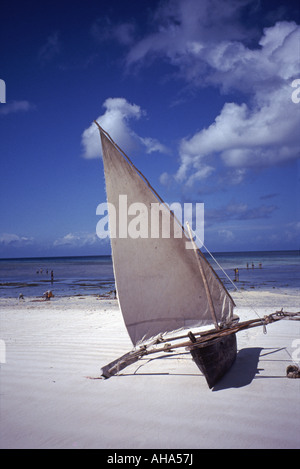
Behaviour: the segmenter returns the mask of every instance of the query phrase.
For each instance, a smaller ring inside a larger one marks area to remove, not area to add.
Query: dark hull
[[[231,367],[235,360],[237,353],[237,346],[236,335],[233,333],[226,336],[215,339],[206,343],[200,344],[191,349],[190,351],[195,362],[205,377],[209,388],[212,388]]]

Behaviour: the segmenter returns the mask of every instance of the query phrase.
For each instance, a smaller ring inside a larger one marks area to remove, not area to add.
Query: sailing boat
[[[246,327],[265,324],[280,319],[288,313],[276,313],[266,318],[239,323],[234,313],[235,303],[215,271],[195,243],[190,227],[186,230],[176,218],[147,180],[105,130],[95,121],[100,133],[107,195],[113,265],[118,301],[127,330],[134,347],[133,351],[126,354],[102,368],[102,376],[108,378],[146,355],[173,350],[182,347],[187,348],[206,379],[208,385],[211,389],[233,364],[237,353],[236,332]],[[161,223],[161,230],[152,230],[152,236],[142,233],[128,235],[130,223],[137,224],[149,227],[154,218],[153,209],[157,217],[155,221]],[[133,209],[132,216],[138,203],[139,215],[129,222],[119,200],[125,200],[127,205]],[[202,328],[213,326],[213,328],[199,332],[192,331],[191,328]],[[187,249],[187,244],[192,245],[192,249]]]

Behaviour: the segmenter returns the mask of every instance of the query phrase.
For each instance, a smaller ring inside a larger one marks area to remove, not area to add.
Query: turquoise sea
[[[60,257],[38,258],[8,259],[0,259],[0,297],[6,297],[18,298],[21,292],[25,297],[41,297],[45,291],[50,289],[55,296],[90,295],[104,295],[115,289],[112,262],[111,256],[91,256],[87,257]],[[210,255],[206,254],[207,258],[230,292],[235,288],[234,285],[244,290],[257,289],[269,290],[273,288],[288,288],[295,289],[300,287],[300,251],[260,251],[258,252],[237,252],[213,253],[214,258],[226,273],[227,277]],[[239,276],[235,282],[235,271],[237,267]],[[53,281],[51,281],[51,271],[53,271]]]

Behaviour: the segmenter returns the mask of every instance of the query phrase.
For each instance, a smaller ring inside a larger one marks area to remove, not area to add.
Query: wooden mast
[[[192,243],[196,258],[197,262],[201,275],[204,285],[207,297],[211,315],[216,329],[219,330],[220,328],[218,324],[212,299],[207,280],[201,264],[200,259],[198,253],[198,249],[194,241],[189,223],[187,221],[186,224],[188,229],[188,233]]]

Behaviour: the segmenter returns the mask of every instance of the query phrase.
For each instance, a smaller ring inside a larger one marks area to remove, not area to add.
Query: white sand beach
[[[0,299],[0,338],[6,346],[5,357],[2,350],[0,399],[1,423],[0,448],[106,448],[154,449],[243,448],[300,448],[300,379],[286,378],[286,367],[300,358],[300,322],[284,320],[268,326],[266,336],[261,327],[238,333],[238,357],[232,368],[213,390],[209,389],[204,378],[188,353],[168,354],[162,359],[146,358],[123,370],[120,374],[107,380],[99,379],[101,367],[132,348],[116,301],[89,296],[57,298],[46,301]],[[278,309],[294,312],[300,309],[299,290],[278,291],[265,292],[251,291],[236,299],[238,306],[236,311],[243,320],[257,317],[248,304],[255,305],[256,312],[261,316],[274,312]]]

